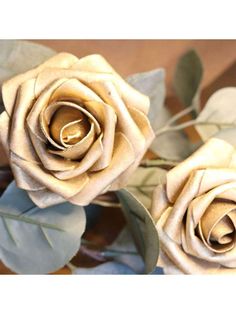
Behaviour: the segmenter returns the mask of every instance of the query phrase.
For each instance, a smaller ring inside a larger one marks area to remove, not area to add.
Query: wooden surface
[[[172,111],[175,112],[180,108],[180,105],[174,96],[171,84],[176,63],[181,54],[191,48],[195,48],[199,54],[203,62],[204,68],[204,76],[202,86],[202,106],[212,93],[216,90],[224,86],[236,85],[236,53],[236,41],[220,40],[205,41],[203,40],[172,40],[174,41],[166,40],[147,40],[143,41],[131,40],[76,40],[37,40],[38,43],[46,45],[58,51],[70,52],[80,57],[90,54],[98,53],[103,55],[121,75],[125,77],[130,74],[151,70],[155,68],[162,67],[166,69],[166,79],[168,94],[167,103],[172,106]],[[113,240],[124,223],[124,219],[121,213],[118,209],[112,209],[108,208],[103,210],[100,218],[94,226],[86,232],[86,238],[101,245],[105,245],[109,243]],[[73,262],[81,266],[92,265],[91,261],[80,253],[75,258]],[[13,273],[0,263],[0,274],[8,274]],[[55,274],[66,274],[70,273],[69,268],[65,267]],[[190,137],[194,140],[196,134],[193,128],[188,131]],[[110,221],[117,222],[111,225]]]

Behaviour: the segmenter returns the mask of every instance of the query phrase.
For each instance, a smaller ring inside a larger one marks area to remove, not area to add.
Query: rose
[[[236,219],[236,151],[234,147],[223,140],[212,138],[191,156],[167,173],[166,183],[155,188],[153,195],[152,207],[151,212],[157,224],[157,229],[159,233],[161,251],[159,264],[164,267],[165,273],[208,274],[219,274],[236,273],[236,241],[235,237]]]
[[[147,115],[149,108],[149,98],[131,87],[115,72],[101,55],[92,55],[79,59],[73,55],[66,53],[60,53],[36,68],[12,78],[2,85],[2,95],[5,109],[0,118],[0,133],[2,142],[7,153],[17,186],[27,191],[30,198],[40,207],[45,207],[67,201],[80,205],[87,205],[97,196],[107,191],[117,190],[125,185],[130,175],[136,168],[154,137]]]

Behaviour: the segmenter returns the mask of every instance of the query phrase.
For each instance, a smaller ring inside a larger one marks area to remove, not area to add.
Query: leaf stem
[[[64,230],[59,227],[55,225],[43,222],[38,221],[34,219],[24,216],[13,214],[5,212],[0,211],[0,217],[4,219],[9,219],[24,222],[24,223],[36,225],[42,227],[49,229],[51,229],[64,232]]]
[[[191,126],[198,125],[211,125],[225,127],[231,127],[236,126],[236,124],[234,123],[223,123],[207,121],[199,121],[195,119],[183,123],[179,125],[173,126],[166,126],[158,130],[157,131],[154,135],[159,136],[165,133],[169,132],[178,131],[187,128]]]
[[[165,126],[165,127],[168,126],[172,125],[175,122],[181,118],[188,114],[194,110],[195,110],[195,106],[193,105],[192,105],[188,107],[174,115],[168,120]]]

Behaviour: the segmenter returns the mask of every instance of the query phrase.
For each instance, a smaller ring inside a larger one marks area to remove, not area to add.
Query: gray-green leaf
[[[214,136],[231,141],[235,141],[236,133],[236,127],[231,128],[231,130],[226,132],[226,130],[230,127],[226,125],[234,124],[236,126],[236,87],[227,87],[219,90],[212,95],[207,102],[204,108],[199,115],[197,119],[198,122],[211,122],[218,123],[215,125],[196,125],[196,129],[204,142],[209,138]]]
[[[144,261],[145,265],[145,273],[151,273],[156,266],[158,258],[159,252],[159,243],[157,231],[153,220],[148,210],[127,190],[123,189],[116,192],[119,199],[121,203],[124,214],[138,250]]]
[[[80,244],[80,239],[84,231],[86,222],[85,215],[83,208],[69,203],[65,203],[43,209],[37,208],[30,199],[25,191],[17,188],[13,181],[8,187],[0,199],[0,258],[6,266],[18,273],[31,274],[39,274],[53,272],[65,265],[78,251]]]
[[[165,69],[156,69],[151,71],[140,73],[135,74],[128,77],[127,79],[128,83],[145,95],[149,96],[150,100],[150,109],[148,115],[151,124],[154,130],[156,130],[160,127],[159,124],[158,117],[162,109],[164,104],[166,91],[165,86]]]
[[[177,95],[181,101],[186,107],[190,106],[194,104],[197,113],[200,109],[199,107],[200,103],[199,102],[199,89],[203,74],[203,67],[200,58],[195,50],[190,50],[183,55],[180,59],[176,67],[173,84]]]
[[[162,69],[156,69],[151,71],[142,73],[138,73],[128,77],[127,80],[132,86],[141,92],[149,96],[150,100],[150,109],[148,115],[152,128],[156,131],[165,125],[167,121],[171,118],[171,114],[166,106],[164,105],[166,93],[165,82],[165,71]],[[166,159],[177,160],[181,160],[185,158],[190,155],[192,151],[190,143],[183,131],[173,132],[165,133],[161,135],[154,139],[149,149],[162,158]]]
[[[1,40],[0,43],[0,83],[9,78],[17,74],[22,73],[29,70],[45,61],[47,59],[51,57],[57,53],[48,47],[31,42],[27,41],[9,40]]]
[[[150,208],[152,195],[154,188],[161,183],[165,182],[166,178],[166,170],[156,167],[138,167],[136,171],[134,172],[130,178],[128,183],[127,188],[148,210]]]

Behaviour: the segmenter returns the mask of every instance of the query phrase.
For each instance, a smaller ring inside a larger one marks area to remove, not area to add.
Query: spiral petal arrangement
[[[161,246],[161,252],[159,264],[164,267],[165,273],[174,274],[180,273],[191,274],[227,274],[236,273],[236,149],[228,143],[220,139],[212,138],[191,156],[174,168],[168,172],[167,177],[166,184],[157,186],[153,195],[152,210],[152,214],[157,224]]]
[[[118,75],[101,55],[92,55],[79,59],[73,55],[66,53],[60,53],[36,68],[12,78],[2,85],[2,94],[5,110],[0,117],[0,134],[2,142],[7,153],[17,186],[27,191],[34,203],[41,207],[45,207],[66,201],[83,206],[88,204],[99,195],[107,191],[117,190],[125,185],[131,173],[135,170],[154,137],[154,133],[150,125],[147,115],[149,108],[149,98],[131,87]]]

